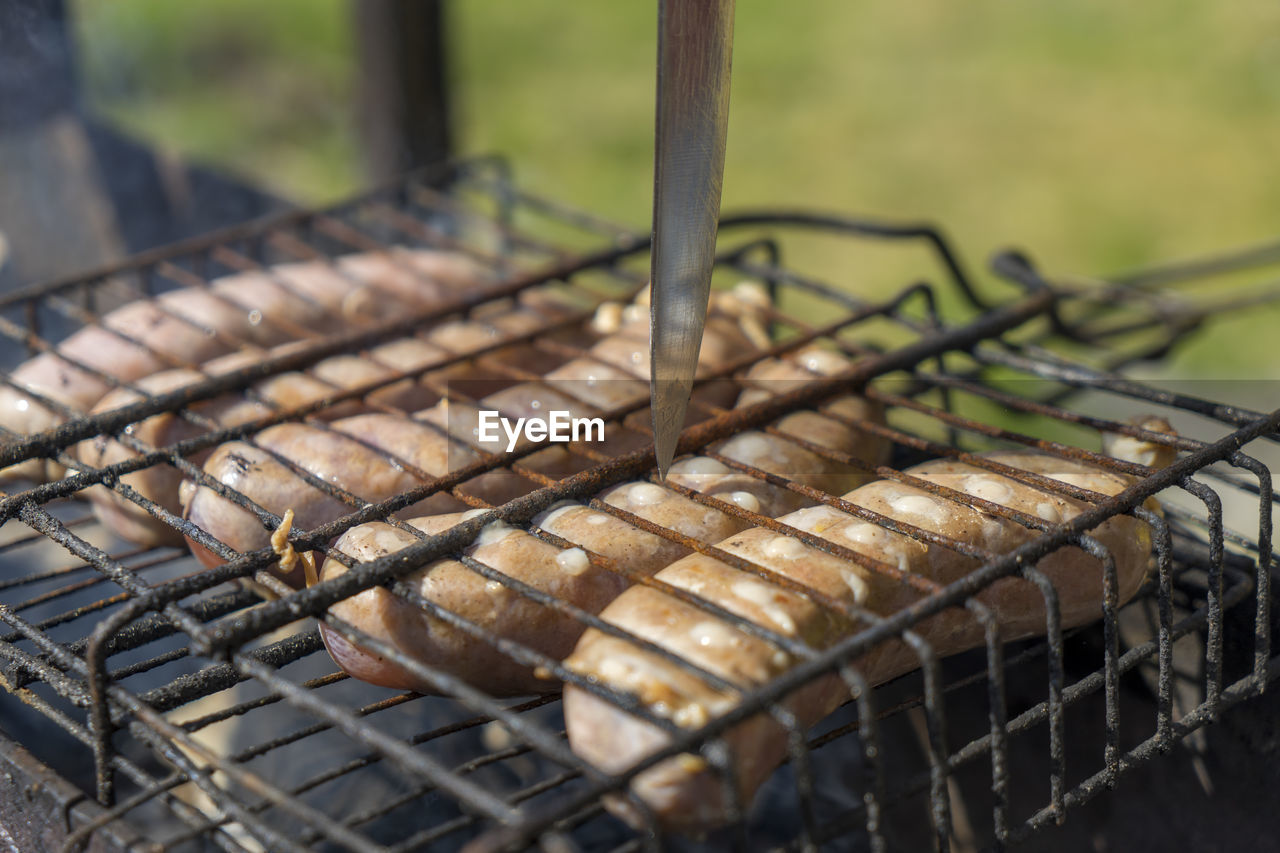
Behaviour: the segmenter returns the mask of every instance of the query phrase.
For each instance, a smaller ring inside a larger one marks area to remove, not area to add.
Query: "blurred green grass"
[[[803,207],[940,223],[977,268],[992,249],[1011,245],[1028,248],[1046,270],[1104,274],[1272,238],[1280,208],[1280,5],[1259,1],[1012,4],[1001,0],[894,2],[890,0],[739,0],[724,208]],[[351,12],[345,0],[77,0],[75,5],[90,106],[124,126],[184,155],[219,163],[308,204],[336,199],[362,185],[354,123]],[[504,152],[527,187],[641,228],[650,214],[655,3],[468,0],[447,6],[457,148],[460,154]],[[918,253],[907,263],[901,250],[868,251],[854,260],[831,240],[807,238],[796,243],[807,268],[832,268],[868,295],[888,294],[919,270]],[[1187,369],[1234,369],[1261,358],[1263,349],[1238,344],[1244,335],[1260,341],[1280,317],[1274,310],[1247,317],[1225,337],[1212,334],[1178,360]]]

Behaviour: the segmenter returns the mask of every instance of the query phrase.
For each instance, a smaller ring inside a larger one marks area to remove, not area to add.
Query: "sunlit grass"
[[[991,249],[1022,246],[1054,272],[1105,273],[1269,238],[1280,214],[1280,7],[1262,0],[1043,4],[869,0],[741,0],[738,5],[733,100],[723,208],[804,207],[940,223],[980,271]],[[233,0],[78,0],[91,104],[132,130],[187,155],[218,162],[303,202],[332,200],[362,183],[354,125],[350,9],[342,0]],[[527,187],[641,228],[649,219],[655,4],[469,0],[448,5],[457,148],[460,153],[504,152]],[[930,268],[900,249],[851,253],[837,240],[805,239],[791,259],[804,268],[833,276],[870,298],[889,294]],[[1246,318],[1229,339],[1214,337],[1178,362],[1181,370],[1230,369],[1258,361],[1264,354],[1240,339],[1264,340],[1273,312]]]

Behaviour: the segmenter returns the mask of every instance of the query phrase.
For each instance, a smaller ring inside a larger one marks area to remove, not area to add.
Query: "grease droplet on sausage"
[[[661,502],[667,498],[669,494],[666,490],[656,484],[648,483],[639,483],[632,486],[628,493],[628,500],[635,505],[642,506],[653,505]]]
[[[796,633],[796,626],[794,621],[782,606],[778,605],[774,591],[763,583],[747,580],[743,580],[733,584],[730,589],[734,596],[759,606],[762,614],[784,633],[791,634]]]
[[[1002,503],[1012,498],[1012,490],[1004,483],[991,477],[978,475],[967,477],[964,482],[963,486],[966,493],[975,497],[995,503]]]
[[[1061,521],[1061,515],[1057,508],[1054,504],[1047,502],[1041,502],[1036,505],[1036,513],[1041,518],[1052,523],[1057,523]]]
[[[731,470],[722,463],[707,457],[694,457],[674,463],[670,469],[672,473],[697,475],[720,474],[727,474]]]
[[[845,570],[841,572],[842,579],[853,594],[853,600],[855,604],[860,605],[865,603],[869,592],[867,583],[855,570]]]
[[[565,572],[573,576],[578,576],[589,568],[590,562],[586,553],[580,548],[574,548],[559,553],[556,557],[556,563]]]
[[[941,508],[935,499],[922,495],[905,495],[892,500],[891,506],[895,511],[905,514],[926,516],[930,518],[938,518]]]
[[[861,523],[850,527],[843,531],[845,538],[855,543],[867,545],[876,545],[888,541],[890,535],[883,528],[871,523]]]
[[[849,516],[826,506],[819,505],[795,511],[785,517],[786,522],[792,526],[809,532],[819,534],[836,524],[848,520]]]
[[[723,623],[714,621],[704,621],[696,624],[690,630],[690,636],[697,645],[704,647],[731,648],[741,646],[742,640],[730,626]]]
[[[749,433],[740,436],[726,444],[723,453],[741,461],[751,463],[769,458],[772,448],[772,444],[765,436],[758,433]]]
[[[501,521],[495,521],[484,527],[481,532],[477,540],[477,545],[481,546],[485,546],[496,543],[517,532],[517,529]]]
[[[802,555],[805,550],[803,543],[785,536],[775,536],[765,544],[764,552],[765,556],[784,559],[794,559]]]

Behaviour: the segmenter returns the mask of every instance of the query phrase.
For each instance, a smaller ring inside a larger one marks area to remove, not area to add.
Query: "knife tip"
[[[655,456],[660,480],[665,482],[674,459],[675,453],[675,441],[660,441],[655,444]]]

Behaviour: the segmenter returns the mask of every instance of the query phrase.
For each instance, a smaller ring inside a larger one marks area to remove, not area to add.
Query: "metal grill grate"
[[[426,601],[401,580],[416,565],[461,551],[495,517],[519,526],[568,497],[721,560],[725,553],[591,498],[608,485],[655,476],[647,449],[613,455],[575,445],[583,470],[558,481],[527,461],[534,448],[485,457],[381,502],[369,503],[293,465],[294,473],[348,505],[346,517],[290,537],[352,566],[338,579],[294,592],[266,571],[276,558],[269,548],[240,554],[129,488],[121,475],[166,464],[253,512],[271,530],[281,519],[204,473],[192,454],[297,419],[323,428],[335,407],[410,380],[435,394],[476,402],[455,370],[464,366],[506,382],[540,382],[547,367],[586,354],[590,310],[604,300],[626,298],[644,282],[644,238],[514,189],[500,167],[484,163],[416,177],[330,211],[300,213],[131,260],[109,271],[24,292],[0,302],[0,327],[13,353],[42,351],[121,301],[288,261],[324,261],[394,245],[460,250],[501,275],[500,283],[410,316],[326,337],[282,318],[278,338],[303,342],[297,349],[101,415],[64,410],[67,422],[40,436],[8,436],[0,464],[49,457],[70,469],[68,477],[3,495],[0,614],[9,631],[0,644],[7,690],[58,731],[23,745],[96,793],[97,804],[70,799],[57,838],[108,846],[138,830],[160,849],[393,850],[520,847],[630,849],[682,843],[652,826],[638,833],[605,813],[600,798],[628,783],[590,768],[567,748],[557,695],[513,703],[407,659],[403,665],[454,698],[393,694],[338,673],[308,616],[379,584],[481,642],[662,724],[631,697],[597,686],[551,659]],[[787,765],[713,842],[751,847],[883,849],[928,841],[964,849],[1013,843],[1050,824],[1264,688],[1277,672],[1270,645],[1272,470],[1279,415],[1125,380],[1114,371],[1134,360],[1162,354],[1214,314],[1276,300],[1273,284],[1229,296],[1209,286],[1218,272],[1266,268],[1278,254],[1271,248],[1096,286],[1046,281],[1019,255],[998,256],[994,269],[1016,286],[1003,302],[978,293],[937,231],[774,212],[725,220],[718,276],[760,282],[773,294],[770,349],[746,354],[702,380],[733,380],[754,362],[820,340],[858,359],[853,376],[819,381],[734,411],[706,401],[680,446],[820,503],[872,517],[835,496],[705,450],[717,440],[815,406],[855,386],[886,408],[886,424],[861,426],[893,442],[892,463],[880,467],[810,444],[808,450],[881,477],[913,482],[903,469],[926,458],[950,457],[1008,475],[976,450],[1025,446],[1140,478],[1136,485],[1065,525],[1037,522],[1040,535],[1013,554],[996,554],[878,517],[892,529],[977,556],[984,566],[948,588],[904,575],[925,597],[827,649],[795,648],[799,663],[725,716],[677,737],[659,757],[697,750],[716,767],[727,728],[765,708],[786,725],[780,700],[821,675],[836,671],[848,681],[852,700],[813,733],[792,728]],[[514,295],[554,291],[575,310],[413,372],[400,372],[229,428],[191,410],[191,404],[457,317],[484,318]],[[949,606],[983,615],[974,593],[1015,572],[1042,585],[1049,615],[1045,638],[1004,646],[991,631],[985,648],[944,661],[918,641],[922,670],[872,690],[847,663]],[[1099,552],[1086,531],[1119,513],[1134,513],[1153,527],[1159,565],[1136,600],[1120,611],[1110,599],[1100,626],[1062,630],[1050,586],[1030,565],[1064,543]],[[825,281],[782,264],[787,229],[827,232],[852,245],[871,238],[925,242],[944,283],[915,285],[877,303],[852,298],[847,281]],[[359,564],[328,546],[337,534],[443,491],[485,513],[382,559]],[[82,498],[93,487],[106,486],[227,562],[204,571],[182,549],[130,547],[92,518]],[[199,434],[102,469],[85,468],[69,451],[76,442],[110,433],[129,444],[128,424],[177,410]],[[1158,473],[1095,452],[1105,431],[1160,441],[1178,450],[1178,461]],[[601,620],[467,556],[463,562],[489,580],[601,630]],[[495,471],[509,471],[525,493],[493,508],[468,485]],[[1169,416],[1181,437],[1145,432],[1115,413],[1139,410]],[[794,529],[688,489],[674,487],[688,499],[794,535]],[[642,400],[606,414],[611,422],[645,434],[648,410]],[[402,654],[328,615],[328,626],[392,659]],[[969,306],[960,320],[943,322],[935,308],[943,291]],[[1208,296],[1172,304],[1157,289],[1177,280]],[[1035,485],[1068,498],[1091,494],[1043,477]],[[280,597],[269,601],[233,582],[250,578]],[[1093,365],[1054,353],[1084,344]],[[982,510],[1032,524],[1007,508],[979,501]],[[595,563],[628,576],[629,568],[594,555]],[[810,536],[806,541],[851,560],[840,548]],[[1142,506],[1160,493],[1163,516]],[[930,487],[949,501],[976,498]]]

